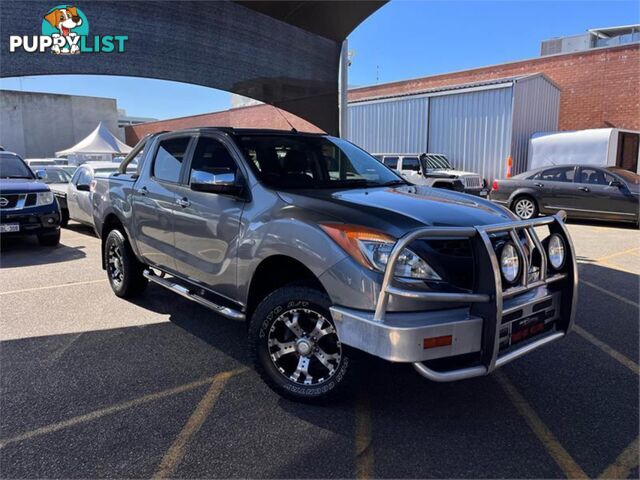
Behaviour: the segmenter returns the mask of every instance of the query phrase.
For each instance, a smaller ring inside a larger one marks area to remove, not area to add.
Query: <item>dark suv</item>
[[[18,155],[14,153],[3,151],[0,155],[0,235],[3,237],[25,235],[37,235],[40,245],[53,246],[58,245],[60,238],[60,216],[59,207],[52,192],[48,186],[40,181],[32,171]]]

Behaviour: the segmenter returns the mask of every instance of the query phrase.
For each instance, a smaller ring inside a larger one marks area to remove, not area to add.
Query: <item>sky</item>
[[[392,0],[359,26],[349,37],[349,50],[355,53],[349,72],[349,86],[363,86],[489,65],[539,56],[540,42],[550,38],[583,33],[588,29],[640,23],[640,2],[636,0],[560,0],[521,1],[517,0]],[[204,87],[165,81],[124,77],[65,75],[0,79],[0,89],[7,89],[117,98],[119,108],[124,108],[129,115],[164,119],[228,109],[230,105],[230,93]]]

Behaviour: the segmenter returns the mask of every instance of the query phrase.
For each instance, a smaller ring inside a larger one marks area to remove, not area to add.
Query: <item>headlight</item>
[[[561,269],[564,264],[565,260],[565,247],[564,242],[561,237],[557,234],[552,234],[549,240],[548,249],[548,257],[551,264],[553,268],[557,270]]]
[[[379,231],[358,226],[341,224],[324,224],[320,227],[339,245],[358,262],[367,268],[384,272],[395,243],[393,238]],[[399,256],[395,267],[394,276],[402,278],[408,278],[428,280],[441,280],[440,276],[433,270],[429,264],[410,249],[405,248]]]
[[[54,201],[54,194],[50,191],[46,192],[38,192],[37,195],[36,206],[40,206],[49,205],[53,203]]]
[[[512,243],[508,242],[502,248],[500,255],[500,266],[501,272],[505,280],[509,283],[513,283],[518,277],[520,269],[520,260],[516,248]]]

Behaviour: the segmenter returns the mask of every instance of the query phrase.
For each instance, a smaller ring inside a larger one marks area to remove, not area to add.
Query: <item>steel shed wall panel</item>
[[[364,104],[353,104],[349,105],[348,139],[370,153],[418,153],[427,151],[428,98],[423,97],[374,102],[368,102]]]
[[[495,178],[504,178],[506,171],[506,159],[510,153],[511,143],[512,97],[513,87],[509,85],[504,88],[473,92],[447,95],[430,98],[428,147],[430,153],[441,153],[447,155],[455,169],[476,172],[489,181]]]
[[[514,161],[514,174],[522,173],[528,169],[528,154],[529,140],[534,133],[543,132],[557,131],[559,123],[560,91],[557,87],[541,75],[537,75],[517,81],[514,88],[513,117],[513,137],[511,150]]]

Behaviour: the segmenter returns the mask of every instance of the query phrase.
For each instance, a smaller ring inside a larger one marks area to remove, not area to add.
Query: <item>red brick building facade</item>
[[[613,127],[640,130],[640,45],[635,44],[588,50],[574,53],[540,57],[532,59],[390,83],[374,86],[351,89],[348,96],[350,102],[374,98],[414,93],[444,86],[462,84],[534,73],[544,73],[561,88],[560,130],[574,130],[590,128]],[[300,131],[320,131],[315,126],[289,113],[276,111],[275,107],[264,105],[254,106],[127,127],[126,132],[127,143],[132,144],[147,133],[158,131],[200,126],[219,126],[252,127],[286,129],[290,128],[283,115]]]

